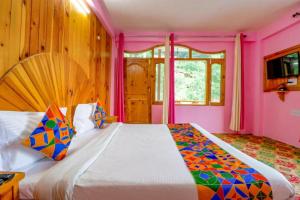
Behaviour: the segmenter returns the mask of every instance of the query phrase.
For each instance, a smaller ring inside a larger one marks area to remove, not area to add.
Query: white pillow
[[[77,134],[80,134],[95,128],[94,119],[93,121],[93,116],[96,106],[96,104],[94,103],[92,104],[78,104],[75,111],[73,122],[73,124],[77,132]]]
[[[4,111],[0,111],[0,171],[10,171],[18,169],[24,167],[44,158],[44,155],[39,152],[35,151],[31,148],[25,147],[21,144],[24,139],[29,136],[36,127],[43,117],[45,113],[43,112],[26,112]],[[66,108],[61,109],[63,114],[66,113]]]

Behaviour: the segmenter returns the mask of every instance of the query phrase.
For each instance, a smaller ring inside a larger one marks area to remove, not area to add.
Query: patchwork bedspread
[[[181,154],[197,185],[199,200],[202,199],[208,200],[209,199],[217,200],[222,199],[242,199],[265,200],[272,199],[272,189],[270,183],[264,176],[254,169],[239,160],[224,150],[202,134],[190,124],[172,124],[168,125],[173,138],[177,145],[177,147]]]

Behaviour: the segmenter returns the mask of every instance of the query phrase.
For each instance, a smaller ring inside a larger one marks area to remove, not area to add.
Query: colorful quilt
[[[239,160],[214,143],[202,134],[195,128],[189,124],[170,124],[168,126],[172,136],[179,150],[197,185],[199,199],[211,200],[232,199],[267,200],[272,199],[272,190],[270,184],[266,178],[254,169]]]
[[[300,200],[300,148],[277,141],[266,137],[257,136],[249,134],[227,134],[214,134],[218,137],[241,151],[258,160],[274,168],[283,174],[295,188],[296,194],[296,199]]]

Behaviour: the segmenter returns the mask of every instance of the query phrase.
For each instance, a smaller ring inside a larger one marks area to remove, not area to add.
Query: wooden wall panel
[[[8,44],[9,38],[9,34],[11,19],[10,15],[11,5],[12,2],[10,1],[3,1],[2,3],[1,1],[0,12],[0,57],[0,76],[6,72],[9,66],[9,60],[8,62],[9,52],[9,42]]]
[[[105,104],[108,112],[109,108],[109,102],[110,64],[111,38],[98,19],[95,14],[84,15],[78,12],[72,4],[70,0],[1,0],[0,7],[0,78],[6,73],[15,65],[24,59],[33,55],[43,53],[53,53],[66,54],[80,65],[89,79],[93,89],[92,96],[89,98],[94,100],[99,97]]]

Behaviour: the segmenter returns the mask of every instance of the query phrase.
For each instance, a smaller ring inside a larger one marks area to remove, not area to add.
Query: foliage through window
[[[156,71],[155,76],[156,74],[155,79],[155,97],[156,101],[163,101],[164,89],[163,85],[164,83],[164,63],[158,63],[160,64],[156,64],[155,73]]]
[[[194,103],[205,104],[206,90],[206,61],[201,61],[181,60],[176,60],[175,63],[175,99],[177,102],[188,103]]]
[[[151,58],[152,56],[152,51],[150,50],[148,51],[143,52],[131,53],[125,52],[124,57],[127,58]]]
[[[185,47],[177,46],[175,46],[174,49],[174,57],[177,58],[189,58],[189,49]]]
[[[224,52],[212,54],[198,52],[194,50],[192,50],[192,58],[196,58],[211,59],[224,59],[225,54],[224,53]]]
[[[198,51],[185,46],[176,45],[174,50],[175,62],[175,99],[177,104],[216,105],[224,105],[225,63],[225,51],[208,53]],[[125,58],[132,58],[151,59],[153,64],[153,73],[155,73],[153,81],[153,86],[154,90],[153,95],[153,100],[155,103],[159,103],[163,101],[164,91],[164,78],[165,70],[164,66],[165,48],[164,46],[157,46],[143,52],[133,53],[125,53]]]
[[[211,97],[210,102],[215,103],[217,103],[221,101],[221,83],[222,75],[221,73],[222,69],[222,65],[218,63],[215,63],[211,65]]]

